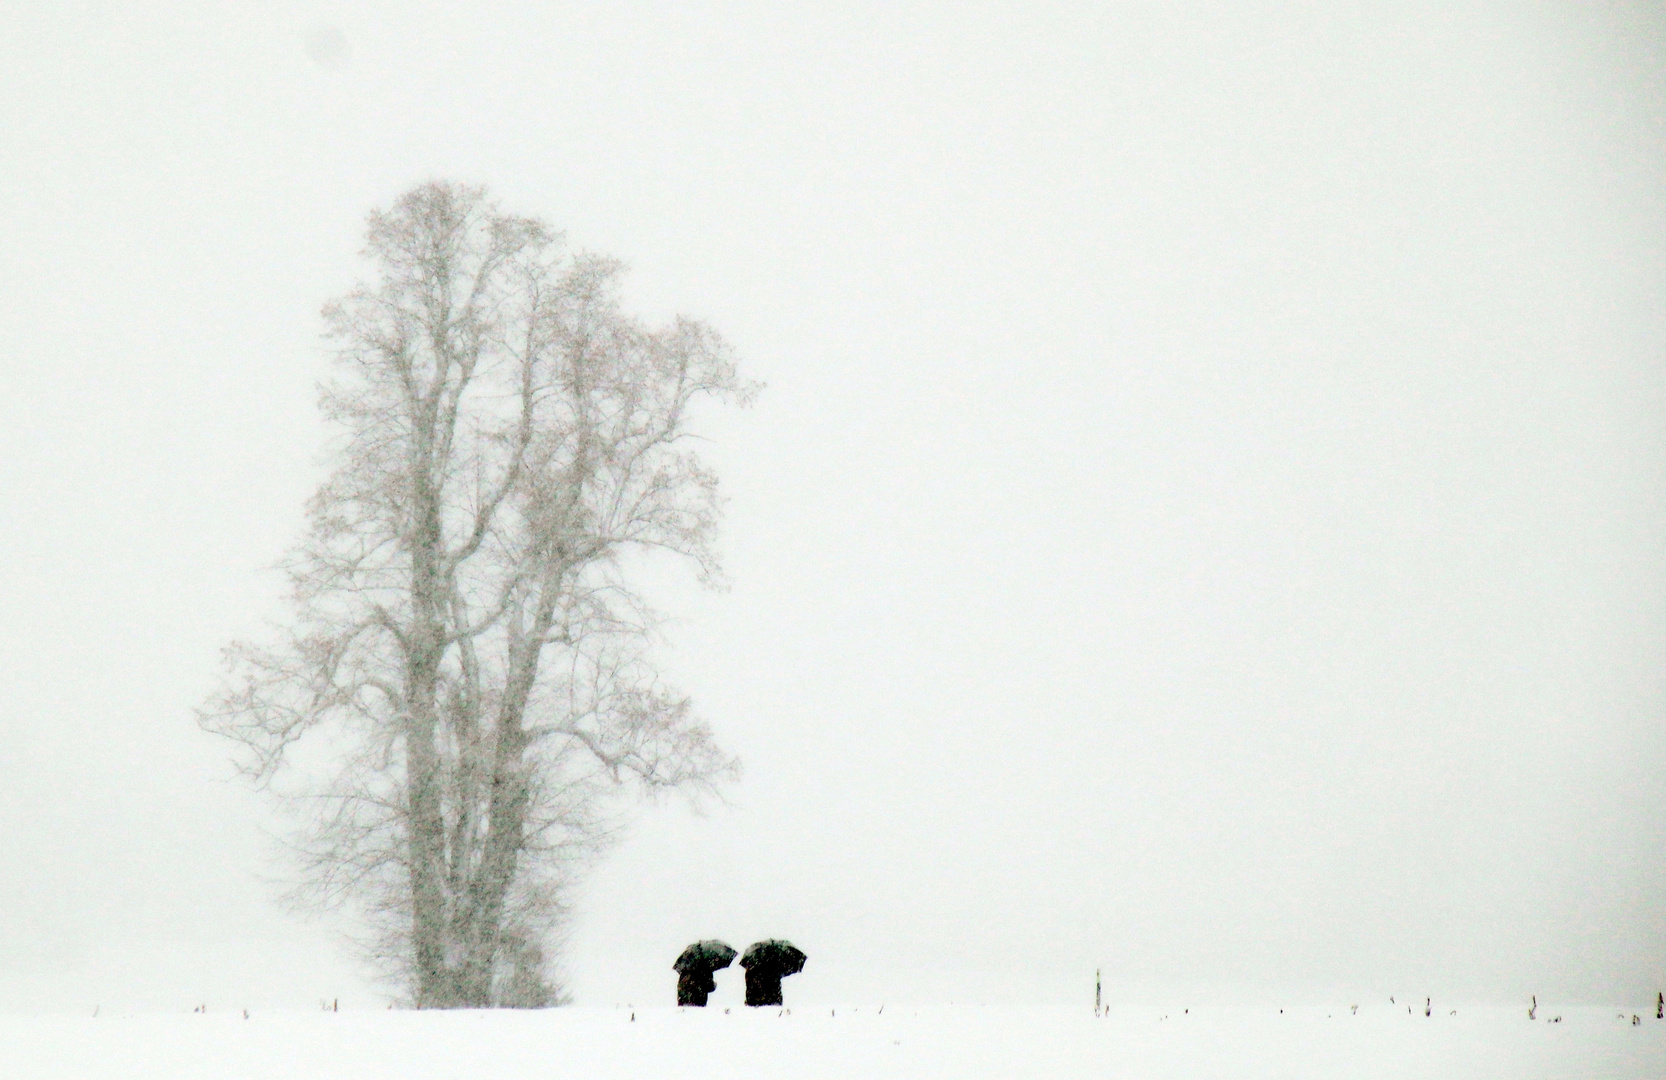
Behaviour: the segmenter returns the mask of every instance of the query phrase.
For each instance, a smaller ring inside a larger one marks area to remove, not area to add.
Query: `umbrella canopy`
[[[751,970],[769,971],[782,976],[795,974],[802,970],[807,958],[805,954],[786,940],[768,939],[752,944],[743,954],[740,961],[742,967]]]
[[[703,940],[692,944],[685,948],[673,965],[674,969],[680,972],[696,970],[709,971],[719,970],[728,967],[737,955],[736,950],[721,941],[713,940]]]

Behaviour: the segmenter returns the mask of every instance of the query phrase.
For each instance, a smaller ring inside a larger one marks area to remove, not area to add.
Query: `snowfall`
[[[415,1011],[265,1012],[220,1011],[111,1015],[0,1016],[0,1075],[12,1080],[59,1078],[398,1080],[765,1077],[792,1080],[900,1077],[1335,1078],[1666,1078],[1666,1019],[1613,1007],[1541,1008],[1531,1021],[1522,1007],[1408,1008],[1385,1002],[1328,1008],[1232,1007],[1161,1009],[1118,1005],[1097,1016],[1089,1007],[911,1006],[901,1004],[772,1008],[574,1007],[537,1011]]]

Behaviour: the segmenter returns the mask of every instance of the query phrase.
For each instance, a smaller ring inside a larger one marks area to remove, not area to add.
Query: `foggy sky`
[[[768,388],[755,408],[704,422],[730,502],[722,540],[733,588],[704,593],[670,565],[642,567],[669,625],[662,661],[747,768],[725,806],[649,805],[583,890],[568,967],[580,1003],[672,1001],[671,959],[692,939],[789,937],[811,957],[788,1001],[1083,1000],[1099,967],[1111,994],[1432,995],[1437,998],[1633,1000],[1666,984],[1666,20],[1657,4],[841,4],[8,5],[0,53],[0,877],[0,1009],[379,1004],[326,923],[299,921],[273,903],[269,813],[190,716],[217,677],[217,648],[282,616],[275,562],[301,531],[301,505],[327,468],[313,387],[327,369],[317,309],[359,279],[363,215],[431,177],[487,184],[510,211],[549,218],[574,246],[627,259],[630,307],[709,320]]]

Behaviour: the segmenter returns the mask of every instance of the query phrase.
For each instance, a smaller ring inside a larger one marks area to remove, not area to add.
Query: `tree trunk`
[[[487,810],[487,831],[478,868],[472,882],[469,899],[471,929],[464,991],[483,1005],[491,1003],[491,980],[501,944],[506,901],[524,842],[530,792],[524,757],[529,742],[523,725],[527,702],[536,679],[542,638],[547,631],[548,615],[540,610],[531,634],[512,645],[513,668],[498,715]]]
[[[441,1007],[451,1004],[454,996],[447,964],[445,901],[442,871],[444,832],[433,724],[414,717],[405,737],[410,829],[409,873],[412,903],[412,940],[416,970],[416,1004],[418,1008]]]
[[[413,403],[415,443],[412,464],[412,513],[414,520],[410,541],[412,613],[413,619],[406,655],[408,716],[405,737],[409,809],[410,881],[412,893],[412,934],[417,974],[416,1005],[421,1008],[459,1005],[454,967],[455,953],[448,932],[446,845],[440,753],[437,745],[439,673],[446,646],[445,608],[451,590],[445,588],[440,567],[445,557],[439,485],[435,483],[435,392]],[[443,383],[443,366],[436,376],[436,385]]]

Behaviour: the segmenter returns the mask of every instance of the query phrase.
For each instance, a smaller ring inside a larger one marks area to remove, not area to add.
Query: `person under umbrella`
[[[708,994],[716,989],[713,971],[728,967],[737,954],[733,948],[718,940],[703,940],[690,945],[680,954],[673,966],[679,974],[677,989],[678,1005],[706,1006]]]
[[[745,970],[745,1004],[749,1006],[783,1005],[781,985],[782,978],[802,971],[807,956],[788,941],[769,939],[752,944],[741,957],[740,964]]]

